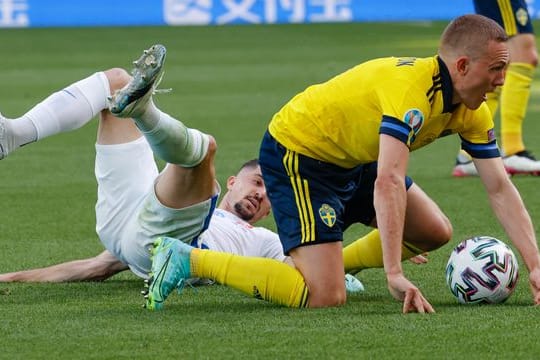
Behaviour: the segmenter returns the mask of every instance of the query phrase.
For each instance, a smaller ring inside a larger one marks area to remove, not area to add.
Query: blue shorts
[[[508,36],[512,36],[518,34],[534,33],[534,32],[531,20],[525,0],[505,0],[501,1],[493,0],[474,0],[474,5],[476,13],[490,18],[494,20],[504,28]]]
[[[376,215],[374,205],[374,185],[377,175],[377,162],[362,165],[362,172],[359,185],[352,198],[345,204],[344,221],[344,229],[355,223],[361,223],[365,225],[370,226]],[[409,176],[405,176],[405,184],[407,191],[414,182]]]
[[[290,250],[302,246],[331,242],[342,241],[344,230],[353,223],[361,222],[367,225],[374,219],[373,194],[374,182],[376,178],[376,163],[367,164],[348,169],[307,157],[289,150],[277,142],[267,131],[263,138],[260,150],[259,161],[281,241],[285,254],[289,254]],[[407,178],[408,187],[412,184],[412,180]]]

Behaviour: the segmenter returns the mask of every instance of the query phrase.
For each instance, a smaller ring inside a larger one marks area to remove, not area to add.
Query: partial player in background
[[[510,55],[510,62],[506,72],[505,84],[487,95],[487,103],[493,116],[495,116],[498,105],[500,109],[500,137],[504,164],[508,174],[523,174],[540,175],[540,163],[525,146],[523,139],[523,123],[525,119],[533,79],[538,60],[538,56],[535,37],[531,20],[525,0],[474,0],[474,6],[477,13],[493,19],[503,27],[509,37],[508,44]],[[475,165],[467,152],[460,149],[453,172],[453,176],[460,177],[478,175]]]

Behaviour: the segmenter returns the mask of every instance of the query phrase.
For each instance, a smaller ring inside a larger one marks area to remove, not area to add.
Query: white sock
[[[143,132],[149,132],[153,130],[159,122],[161,117],[162,111],[157,108],[154,103],[152,98],[150,98],[144,110],[143,114],[138,117],[133,118],[137,127]]]
[[[27,117],[23,117],[16,119],[17,121],[10,120],[5,126],[9,126],[11,136],[11,142],[8,148],[13,150],[26,144],[36,141],[37,137],[37,130],[31,120]]]
[[[199,164],[205,157],[208,149],[209,139],[208,135],[201,132],[199,130],[187,128],[184,124],[158,109],[153,104],[148,107],[153,109],[144,113],[140,118],[134,119],[137,125],[141,130],[152,148],[154,153],[160,158],[168,163],[180,165],[186,167],[193,167]],[[153,128],[150,124],[154,124]]]
[[[109,84],[104,72],[98,72],[63,89],[52,94],[34,107],[21,117],[11,121],[13,132],[17,138],[16,142],[20,145],[45,138],[52,135],[73,130],[81,127],[87,123],[102,110],[107,108],[107,98],[110,94]]]

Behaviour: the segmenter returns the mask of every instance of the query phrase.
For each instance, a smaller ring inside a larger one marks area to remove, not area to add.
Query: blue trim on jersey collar
[[[442,91],[443,101],[443,113],[449,113],[453,111],[460,104],[452,105],[453,93],[453,86],[451,78],[447,67],[443,61],[439,56],[436,56],[439,66],[439,71],[441,78]]]

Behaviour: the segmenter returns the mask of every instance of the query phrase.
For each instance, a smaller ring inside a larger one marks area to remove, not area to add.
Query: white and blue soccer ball
[[[505,302],[514,291],[518,280],[518,261],[512,250],[503,242],[493,237],[487,236],[478,236],[463,241],[454,248],[446,266],[446,281],[452,293],[460,303],[467,304],[486,303],[493,304]]]

